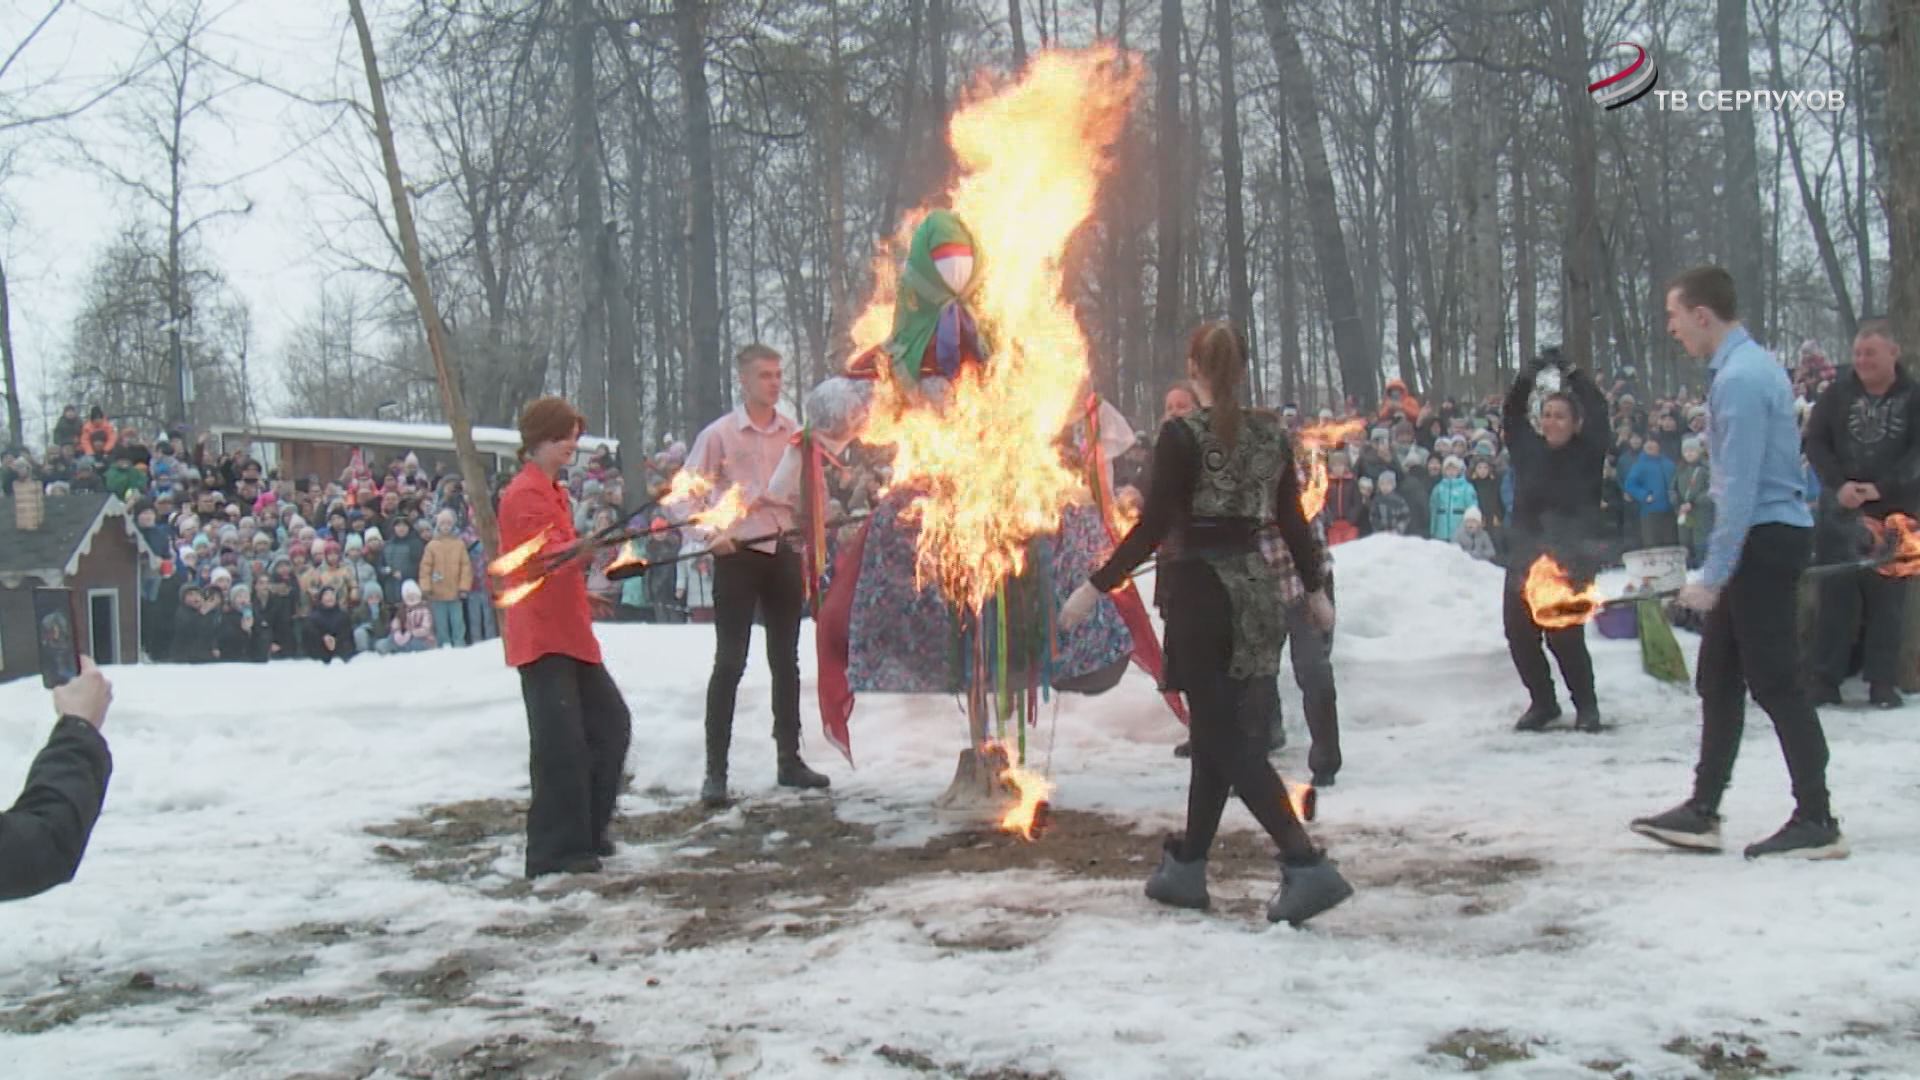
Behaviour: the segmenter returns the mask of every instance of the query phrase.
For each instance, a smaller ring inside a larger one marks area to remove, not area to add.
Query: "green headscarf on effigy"
[[[930,342],[934,340],[943,314],[956,304],[963,307],[981,280],[982,257],[967,226],[951,210],[937,209],[930,212],[915,231],[896,295],[892,332],[886,347],[896,377],[905,387],[917,384]],[[935,253],[947,245],[960,245],[972,250],[974,272],[959,293],[949,287],[934,264]]]

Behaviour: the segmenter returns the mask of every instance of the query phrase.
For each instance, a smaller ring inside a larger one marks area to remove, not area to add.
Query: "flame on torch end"
[[[515,572],[539,554],[551,531],[551,526],[542,528],[533,538],[496,558],[488,566],[489,572],[496,576],[508,576]]]
[[[1330,482],[1326,461],[1326,454],[1363,435],[1366,429],[1366,422],[1359,417],[1343,421],[1321,421],[1303,426],[1298,435],[1298,442],[1304,453],[1307,472],[1300,496],[1300,505],[1303,517],[1311,523],[1323,510]]]
[[[1874,535],[1876,547],[1884,550],[1887,561],[1877,571],[1884,576],[1902,578],[1920,575],[1920,523],[1904,514],[1891,514],[1882,522],[1864,518]]]
[[[538,579],[520,584],[509,588],[500,593],[496,599],[496,606],[503,609],[512,607],[523,601],[544,585],[547,579],[543,577]]]
[[[605,567],[604,572],[608,574],[632,566],[646,567],[647,561],[638,553],[637,545],[630,543],[622,547],[618,556]]]
[[[746,516],[749,506],[744,491],[739,485],[728,488],[719,501],[709,509],[693,514],[688,520],[691,525],[716,531],[724,531]]]
[[[1313,822],[1317,816],[1317,792],[1311,783],[1291,783],[1286,785],[1286,795],[1296,818],[1303,822]]]
[[[1603,598],[1595,585],[1591,583],[1581,590],[1574,590],[1567,570],[1550,556],[1542,554],[1530,567],[1523,589],[1523,595],[1535,622],[1545,629],[1565,629],[1585,624],[1597,616],[1602,609]]]

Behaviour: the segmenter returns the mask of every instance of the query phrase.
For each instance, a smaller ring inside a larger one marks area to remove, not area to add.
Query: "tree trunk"
[[[1253,316],[1252,291],[1248,267],[1243,188],[1243,166],[1234,52],[1233,0],[1214,0],[1215,36],[1219,52],[1221,108],[1221,158],[1225,187],[1225,240],[1228,264],[1230,320],[1245,336],[1248,351],[1247,362],[1256,375],[1254,386],[1260,390],[1258,351]]]
[[[1847,338],[1851,341],[1857,326],[1857,313],[1821,196],[1810,184],[1804,163],[1804,159],[1791,111],[1782,111],[1779,117],[1783,136],[1809,226]],[[1776,21],[1769,20],[1762,24],[1772,70],[1772,86],[1777,91],[1787,89],[1782,74],[1783,59]],[[1745,286],[1736,273],[1736,283],[1743,322],[1747,311]],[[1740,251],[1742,232],[1730,233],[1730,241]],[[1740,34],[1744,40],[1744,23]]]
[[[1516,368],[1525,365],[1537,352],[1537,287],[1533,260],[1534,238],[1531,208],[1526,180],[1526,158],[1523,152],[1524,136],[1517,133],[1510,162],[1510,193],[1514,212],[1515,286],[1517,341]]]
[[[1887,0],[1887,70],[1888,92],[1885,99],[1889,145],[1888,223],[1891,271],[1886,310],[1891,314],[1896,339],[1912,352],[1920,353],[1920,0]]]
[[[379,143],[409,285],[424,329],[443,405],[453,436],[464,482],[470,494],[469,503],[485,549],[491,554],[499,551],[499,534],[485,467],[472,438],[472,427],[445,328],[431,290],[414,223],[409,196],[397,153],[371,32],[360,0],[348,0],[366,73],[376,137]]]
[[[1568,130],[1570,154],[1569,169],[1571,203],[1562,256],[1563,306],[1563,354],[1570,365],[1595,371],[1592,343],[1592,324],[1594,312],[1594,281],[1599,263],[1599,235],[1597,197],[1598,150],[1593,104],[1583,85],[1589,58],[1582,0],[1559,0],[1555,10],[1559,22],[1560,70],[1564,73],[1558,86],[1561,108]]]
[[[1183,167],[1186,148],[1181,132],[1180,76],[1181,68],[1182,7],[1180,0],[1161,0],[1159,46],[1156,64],[1156,174],[1157,224],[1156,287],[1153,336],[1156,373],[1166,382],[1184,374],[1184,352],[1178,343],[1183,315],[1182,287],[1184,202],[1186,194]]]
[[[927,164],[927,174],[921,176],[916,192],[917,199],[942,189],[951,170],[950,153],[945,136],[948,113],[948,47],[951,0],[928,0],[927,12],[930,88],[930,123],[924,126],[928,145],[922,150],[922,160]]]
[[[1734,278],[1742,320],[1759,340],[1769,339],[1765,297],[1762,289],[1763,235],[1753,113],[1750,109],[1732,109],[1719,112],[1726,146],[1725,198],[1723,202],[1730,273]],[[1747,91],[1754,88],[1750,71],[1746,0],[1716,0],[1716,25],[1721,88]]]
[[[1279,212],[1275,220],[1280,231],[1276,239],[1280,253],[1279,293],[1280,299],[1279,324],[1283,401],[1301,404],[1301,395],[1308,380],[1302,378],[1299,311],[1296,294],[1294,209],[1295,195],[1292,153],[1285,149],[1286,127],[1282,122],[1276,134],[1284,146],[1278,154],[1281,166]]]
[[[1412,375],[1415,332],[1410,245],[1414,228],[1409,158],[1411,143],[1402,5],[1400,0],[1389,0],[1387,7],[1388,56],[1386,73],[1389,120],[1389,179],[1392,219],[1389,260],[1394,300],[1397,375],[1411,384],[1410,389],[1417,394],[1424,389]],[[1471,64],[1463,74],[1469,86],[1478,84],[1477,74]],[[1462,162],[1463,171],[1478,167],[1480,162]],[[1430,327],[1435,315],[1430,311],[1428,316]]]
[[[0,260],[0,365],[4,365],[5,391],[7,409],[8,445],[12,447],[24,446],[23,414],[17,378],[16,361],[11,333],[11,310],[9,289],[4,260]]]
[[[850,331],[853,317],[849,295],[850,278],[846,240],[844,120],[845,83],[838,0],[829,0],[830,29],[827,115],[824,119],[825,189],[827,204],[827,239],[829,316],[833,331],[827,359],[830,366],[833,358],[847,359],[852,348]]]
[[[571,81],[570,158],[577,203],[575,236],[578,247],[579,297],[579,339],[577,344],[580,372],[579,407],[591,432],[608,432],[608,363],[606,337],[606,283],[602,274],[602,235],[605,229],[597,132],[597,101],[594,70],[594,36],[597,23],[593,0],[570,0],[569,63]]]
[[[718,417],[727,407],[727,375],[721,360],[712,122],[706,70],[705,31],[706,0],[675,0],[676,51],[684,106],[684,135],[689,174],[687,213],[688,299],[686,413],[699,424]]]
[[[1024,32],[1021,0],[1007,0],[1009,28],[1012,42],[1013,58],[1013,67],[1016,72],[1025,67],[1027,59],[1027,49]]]
[[[890,236],[896,225],[903,184],[907,184],[917,142],[914,124],[919,80],[911,76],[901,79],[900,131],[893,167],[889,171],[878,227],[882,236]],[[910,73],[918,70],[921,33],[922,0],[907,0],[908,48],[905,70]]]
[[[1378,402],[1378,367],[1359,311],[1351,267],[1323,137],[1314,82],[1287,12],[1287,0],[1260,0],[1276,59],[1289,127],[1300,156],[1315,254],[1345,389],[1368,411]]]

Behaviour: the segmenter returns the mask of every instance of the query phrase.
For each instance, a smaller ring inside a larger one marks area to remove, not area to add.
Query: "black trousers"
[[[1294,679],[1301,692],[1306,725],[1310,736],[1308,765],[1313,777],[1336,775],[1342,766],[1336,685],[1330,656],[1332,636],[1315,627],[1305,604],[1294,604],[1287,611],[1287,629]],[[1273,703],[1273,716],[1278,719],[1280,706],[1276,687]]]
[[[1859,643],[1863,674],[1869,683],[1898,686],[1900,654],[1905,625],[1906,579],[1888,577],[1866,568],[1837,572],[1821,583],[1813,673],[1823,682],[1837,686],[1852,672],[1855,643]]]
[[[1643,510],[1640,515],[1641,541],[1648,548],[1675,546],[1679,545],[1679,536],[1677,514],[1673,511],[1655,511]]]
[[[1313,843],[1293,813],[1280,778],[1268,760],[1268,732],[1276,687],[1270,675],[1236,679],[1228,675],[1233,643],[1232,619],[1225,589],[1211,569],[1195,565],[1181,577],[1178,594],[1169,598],[1169,637],[1178,636],[1182,653],[1183,682],[1190,716],[1191,770],[1187,824],[1181,850],[1184,862],[1207,856],[1229,798],[1236,794],[1289,859],[1312,858]]]
[[[1742,736],[1748,691],[1772,720],[1787,765],[1797,806],[1801,815],[1823,821],[1831,815],[1825,780],[1828,750],[1821,724],[1802,682],[1797,653],[1797,591],[1811,548],[1811,529],[1768,523],[1749,530],[1737,569],[1706,618],[1696,683],[1702,700],[1702,734],[1693,801],[1704,808],[1715,811],[1729,783]]]
[[[766,654],[772,678],[773,733],[778,752],[784,757],[798,754],[800,732],[798,642],[804,603],[803,569],[799,553],[783,545],[774,555],[748,549],[715,558],[713,591],[716,653],[707,693],[705,724],[708,774],[726,776],[738,686],[746,667],[751,631],[756,610],[762,615],[766,638]]]
[[[531,800],[528,816],[527,874],[531,876],[550,871],[569,858],[593,853],[605,839],[621,788],[631,731],[630,714],[618,689],[604,667],[560,654],[549,654],[519,668],[529,724]]]
[[[1530,564],[1509,568],[1503,606],[1503,625],[1512,661],[1535,706],[1551,706],[1557,703],[1557,692],[1544,650],[1552,651],[1576,709],[1597,704],[1593,667],[1583,625],[1557,630],[1544,629],[1535,622],[1522,590]]]

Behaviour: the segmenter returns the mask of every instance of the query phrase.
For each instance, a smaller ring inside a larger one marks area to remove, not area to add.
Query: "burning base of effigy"
[[[956,764],[955,774],[947,790],[933,802],[940,814],[986,823],[1029,840],[1037,840],[1050,824],[1052,784],[1036,773],[1013,764],[1006,746],[990,741],[983,746],[962,750]]]

